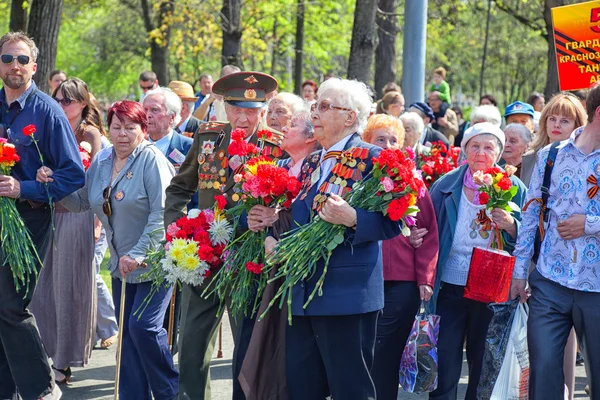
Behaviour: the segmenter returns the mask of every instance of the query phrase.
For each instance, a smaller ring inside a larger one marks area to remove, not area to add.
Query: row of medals
[[[366,169],[366,165],[363,161],[357,162],[357,160],[352,157],[348,158],[344,155],[339,161],[332,170],[333,171],[337,168],[344,166],[351,168],[355,168],[358,164],[358,170],[362,172]],[[338,185],[343,188],[347,187],[348,183],[346,179],[341,176],[337,176],[334,172],[332,176],[329,178],[329,182],[335,185]],[[319,208],[320,203],[324,203],[327,199],[327,193],[319,193],[315,195],[314,204]]]

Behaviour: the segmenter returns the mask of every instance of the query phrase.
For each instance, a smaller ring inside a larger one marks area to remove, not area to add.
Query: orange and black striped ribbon
[[[531,199],[523,206],[522,211],[524,213],[532,202],[537,202],[540,204],[541,208],[539,214],[539,221],[538,225],[539,225],[540,238],[542,242],[543,242],[545,235],[544,220],[544,216],[546,208],[546,206],[541,198],[535,198]]]
[[[342,153],[342,151],[330,151],[328,152],[327,152],[321,161],[321,163],[329,159],[334,158],[341,157]]]
[[[587,192],[588,198],[591,199],[597,194],[600,189],[598,185],[596,177],[593,175],[591,175],[585,180],[589,183],[593,185]]]

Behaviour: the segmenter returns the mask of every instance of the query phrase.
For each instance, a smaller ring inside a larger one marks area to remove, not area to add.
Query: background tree
[[[48,92],[48,80],[49,74],[55,67],[58,42],[58,37],[61,21],[63,6],[63,0],[33,0],[31,6],[28,25],[28,35],[33,38],[39,50],[39,55],[37,61],[37,69],[36,73],[33,77],[39,89],[44,92]]]
[[[371,70],[373,63],[373,57],[375,48],[377,44],[377,35],[375,27],[375,17],[377,9],[377,0],[357,0],[354,15],[354,20],[352,34],[352,39],[349,59],[348,64],[348,71],[347,75],[349,79],[356,79],[365,83],[369,84],[371,80]]]
[[[140,0],[144,25],[150,42],[150,56],[152,69],[156,74],[160,84],[166,86],[169,81],[169,70],[168,66],[169,56],[169,44],[171,32],[171,22],[175,4],[175,0],[162,0],[155,4],[150,0]]]
[[[242,34],[241,17],[241,0],[223,0],[223,5],[221,12],[223,39],[222,53],[221,56],[222,66],[229,64],[238,66],[242,68],[240,52]]]
[[[397,23],[397,12],[399,4],[399,0],[379,0],[376,18],[376,24],[379,41],[375,53],[375,91],[377,95],[382,96],[382,89],[386,83],[396,81],[396,42],[399,30]]]
[[[296,94],[301,95],[301,86],[303,79],[303,58],[304,36],[304,26],[305,4],[305,0],[298,0],[297,5],[296,33],[295,48],[295,81],[294,90]]]
[[[20,31],[27,32],[27,2],[24,0],[12,0],[11,5],[10,18],[10,22],[9,31]]]

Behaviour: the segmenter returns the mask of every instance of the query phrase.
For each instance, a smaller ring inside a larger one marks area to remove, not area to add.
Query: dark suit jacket
[[[200,127],[202,123],[199,119],[193,116],[191,116],[185,128],[185,131],[181,132],[182,135],[188,138],[193,138],[197,131]]]
[[[175,150],[185,157],[189,151],[192,145],[193,141],[192,139],[176,132],[174,132],[167,153],[167,158],[171,163],[177,171],[179,170],[182,160],[177,161],[179,158]],[[198,197],[197,193],[195,193],[188,204],[187,208],[190,209],[197,208],[198,204]]]
[[[424,144],[431,143],[438,141],[441,141],[447,146],[451,145],[450,144],[449,140],[440,132],[434,129],[430,126],[425,127],[425,139]]]
[[[357,223],[356,230],[348,228],[345,235],[346,241],[333,251],[324,283],[322,296],[315,296],[306,309],[302,307],[310,295],[323,271],[324,261],[320,260],[315,274],[303,283],[295,286],[292,291],[292,315],[327,316],[361,314],[382,309],[384,304],[383,288],[382,256],[379,241],[393,238],[400,233],[399,225],[379,212],[371,212],[357,208]],[[312,212],[313,200],[318,190],[318,185],[316,184],[309,188],[306,197],[302,191],[292,206],[293,226],[308,224]],[[362,176],[367,176],[372,167],[371,158],[379,154],[381,148],[363,142],[359,134],[353,134],[344,150],[356,147],[369,149],[368,157],[362,160],[367,166]],[[307,178],[310,180],[310,175],[315,168],[320,157],[313,157],[321,151],[307,157],[306,162],[309,166],[303,165],[302,181]],[[349,179],[346,187],[351,187],[354,181]],[[331,177],[332,171],[325,180],[326,182]]]

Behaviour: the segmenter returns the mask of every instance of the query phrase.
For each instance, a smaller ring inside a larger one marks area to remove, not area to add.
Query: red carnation
[[[244,141],[245,139],[246,131],[245,129],[237,128],[231,132],[231,136],[233,141]]]
[[[488,203],[489,201],[489,195],[485,192],[480,192],[478,197],[479,203],[479,204],[484,205]]]
[[[512,181],[508,177],[504,176],[498,183],[498,187],[500,187],[500,189],[505,191],[510,189],[512,185]]]
[[[257,131],[257,137],[260,139],[271,139],[273,134],[272,133],[271,131],[264,129]]]
[[[218,209],[222,210],[226,207],[227,203],[227,201],[224,195],[215,195],[214,198],[216,200]]]
[[[201,245],[211,245],[210,236],[208,232],[204,230],[200,230],[194,234],[193,240]]]
[[[182,229],[176,233],[175,238],[180,239],[187,239],[187,235],[185,231]]]
[[[391,201],[388,207],[388,212],[389,218],[393,221],[397,221],[401,219],[406,212],[409,206],[409,202],[407,196]]]
[[[24,135],[29,136],[31,136],[36,132],[36,128],[34,124],[30,124],[30,125],[25,126],[22,131]]]
[[[199,249],[198,250],[198,256],[202,261],[209,262],[213,260],[214,256],[214,252],[212,247],[208,245],[201,245]]]
[[[249,261],[251,262],[247,262],[245,266],[248,271],[258,275],[259,274],[261,274],[264,266],[264,264],[260,263],[256,263]]]

